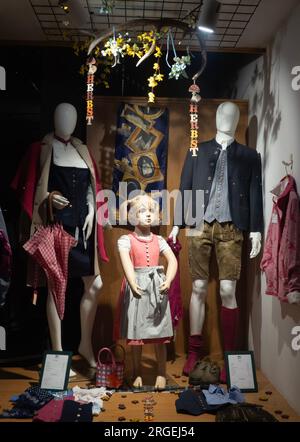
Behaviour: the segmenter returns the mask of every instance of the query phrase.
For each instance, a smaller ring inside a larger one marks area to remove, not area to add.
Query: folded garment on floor
[[[92,413],[95,417],[95,415],[99,415],[103,406],[103,397],[108,398],[112,396],[114,390],[108,390],[104,387],[88,389],[83,389],[78,386],[74,386],[72,390],[73,391],[74,399],[75,401],[83,403],[92,403],[93,405]]]
[[[19,396],[15,403],[15,407],[20,408],[30,408],[34,411],[39,409],[43,407],[46,403],[53,399],[53,395],[46,390],[42,389],[38,386],[34,386],[27,389]]]
[[[66,400],[73,400],[73,396],[66,396],[62,399],[58,399],[54,398],[53,400],[49,402],[39,410],[38,410],[33,418],[34,423],[35,422],[59,422],[61,418],[62,414],[63,405]]]
[[[46,390],[41,389],[39,386],[34,386],[26,389],[21,395],[12,397],[11,400],[14,404],[13,408],[9,410],[5,410],[0,416],[0,418],[32,418],[35,412],[41,408],[46,404],[53,399],[53,395]]]
[[[68,397],[72,400],[73,398],[73,393],[72,389],[70,389],[68,390],[58,391],[54,391],[50,390],[49,392],[53,395],[53,397],[59,400],[60,399],[64,399]]]
[[[0,414],[0,418],[6,418],[6,419],[10,418],[15,419],[19,419],[32,418],[34,412],[30,409],[14,408],[9,410],[7,409],[3,410],[3,413]]]
[[[192,389],[188,389],[181,393],[179,397],[175,403],[177,413],[182,413],[194,415],[200,415],[206,413],[210,413],[214,414],[221,408],[228,405],[227,404],[209,405],[206,400],[205,396],[201,390],[196,391]]]
[[[93,417],[92,414],[92,409],[93,403],[85,404],[81,404],[77,402],[69,400],[65,400],[63,405],[61,418],[59,422],[92,422]]]
[[[59,391],[49,390],[42,390],[42,395],[46,395],[50,394],[53,398],[62,399],[68,396],[69,396],[70,399],[73,399],[73,393],[72,389],[70,390]],[[11,402],[16,403],[20,397],[22,395],[13,395],[10,399]],[[30,387],[33,388],[37,388],[35,387]]]
[[[216,416],[216,422],[278,422],[278,420],[261,406],[253,404],[244,403],[244,404],[229,405],[226,409],[219,410]]]
[[[224,389],[217,385],[212,385],[211,383],[208,390],[202,390],[208,404],[211,405],[228,404],[226,403],[233,404],[246,402],[243,395],[238,387],[234,386],[228,390],[227,394]]]

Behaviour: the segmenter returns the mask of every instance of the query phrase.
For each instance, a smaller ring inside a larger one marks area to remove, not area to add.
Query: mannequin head
[[[133,198],[127,202],[129,206],[128,219],[131,224],[135,226],[144,227],[149,227],[157,224],[159,220],[159,204],[152,198],[146,194],[140,194]]]
[[[224,103],[220,104],[217,110],[216,117],[216,123],[217,131],[224,134],[234,137],[235,132],[239,121],[240,116],[240,112],[238,107],[235,103],[229,102]]]
[[[55,134],[62,138],[66,140],[70,138],[76,126],[77,120],[77,112],[74,106],[68,103],[60,103],[56,108],[54,114],[54,122]]]

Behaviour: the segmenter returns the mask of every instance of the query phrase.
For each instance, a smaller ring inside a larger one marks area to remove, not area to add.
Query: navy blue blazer
[[[261,172],[261,161],[260,154],[254,150],[235,141],[227,148],[228,181],[229,201],[232,220],[235,226],[244,231],[255,232],[263,232],[263,226],[262,179]],[[188,225],[195,226],[192,222],[186,222],[186,215],[189,203],[192,210],[193,218],[196,214],[196,190],[203,190],[204,194],[204,214],[209,201],[210,192],[221,147],[215,139],[201,143],[197,153],[197,157],[193,157],[191,152],[188,150],[182,172],[181,176],[180,189],[183,200],[183,204],[176,203],[175,212],[174,224],[182,228]],[[184,196],[184,190],[192,190],[191,195],[192,199],[190,204],[190,198]]]

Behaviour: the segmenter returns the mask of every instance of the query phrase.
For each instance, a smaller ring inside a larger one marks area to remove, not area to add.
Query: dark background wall
[[[34,307],[31,302],[32,289],[26,287],[26,257],[18,242],[19,229],[18,222],[20,214],[19,205],[9,185],[16,172],[19,162],[31,143],[40,139],[47,133],[53,131],[53,113],[56,105],[62,102],[72,103],[78,111],[78,122],[74,135],[85,141],[86,137],[85,112],[85,77],[79,74],[80,67],[85,61],[83,57],[76,56],[72,48],[31,46],[0,46],[0,65],[6,69],[7,77],[6,91],[0,91],[1,156],[0,165],[0,202],[7,225],[13,250],[14,264],[12,283],[5,306],[0,309],[0,325],[4,325],[7,331],[7,351],[0,351],[0,362],[10,364],[14,361],[21,361],[39,359],[43,351],[49,344],[45,306],[46,292],[41,290],[38,305]],[[238,70],[258,56],[251,54],[208,53],[208,65],[198,82],[203,98],[231,98]],[[153,57],[136,69],[133,59],[113,69],[110,79],[110,88],[96,87],[94,95],[123,96],[146,96],[148,91],[147,79],[152,73]],[[70,280],[67,294],[65,319],[63,323],[63,343],[66,350],[76,350],[80,338],[79,315],[79,307],[82,290],[81,281]],[[165,80],[156,90],[157,97],[189,97],[190,80],[166,80],[168,73],[163,54],[161,65]],[[194,53],[192,67],[187,70],[190,77],[197,71],[201,61],[199,54]]]

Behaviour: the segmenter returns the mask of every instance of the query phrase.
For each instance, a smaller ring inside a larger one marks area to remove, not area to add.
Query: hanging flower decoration
[[[152,91],[148,92],[148,101],[149,103],[153,103],[155,102],[155,98],[154,89],[158,84],[159,82],[163,81],[164,75],[160,73],[160,67],[159,62],[157,62],[153,64],[154,74],[148,78],[148,83],[150,88],[151,86],[151,90]],[[160,53],[161,54],[159,47],[159,52],[157,50],[157,54]]]
[[[199,20],[199,14],[191,12],[187,17],[186,19],[188,23],[188,26],[193,29],[196,29],[198,20]]]
[[[98,81],[103,84],[106,88],[109,87],[108,78],[110,73],[110,69],[121,63],[121,59],[127,56],[133,59],[137,59],[136,66],[141,65],[148,57],[153,56],[155,60],[153,67],[153,73],[147,79],[149,89],[148,94],[148,103],[155,103],[155,93],[156,89],[165,77],[171,79],[188,78],[186,71],[187,67],[191,65],[191,55],[187,48],[187,54],[182,56],[177,56],[173,37],[171,29],[172,27],[184,29],[184,35],[194,28],[192,23],[188,24],[177,20],[167,19],[165,25],[161,27],[161,20],[148,20],[152,30],[143,32],[134,37],[130,38],[128,32],[116,35],[114,27],[110,32],[87,42],[83,45],[79,43],[74,43],[74,51],[78,55],[85,45],[88,49],[88,55],[93,54],[96,61],[98,79],[94,79],[94,86]],[[167,47],[166,64],[170,69],[169,74],[164,76],[160,70],[162,55],[162,39],[167,36]],[[206,54],[203,49],[202,54],[203,63],[197,73],[197,77],[201,74],[206,64]],[[136,28],[139,22],[144,26],[147,19],[138,19],[130,22]],[[172,45],[173,53],[171,65],[168,61],[170,44]],[[107,8],[115,3],[102,1],[102,8]],[[82,66],[79,73],[84,74],[87,70],[87,66]],[[197,38],[202,48],[202,42],[200,37]],[[126,27],[119,26],[120,30]],[[108,13],[108,9],[102,11]]]
[[[169,74],[169,78],[174,78],[177,80],[181,77],[188,78],[188,76],[186,72],[186,67],[190,65],[191,63],[191,59],[189,55],[185,55],[187,56],[178,57],[174,57],[174,63],[171,67],[171,70]]]
[[[169,75],[169,79],[174,78],[177,80],[181,77],[188,78],[188,77],[186,73],[186,67],[190,65],[191,63],[191,58],[187,47],[187,55],[180,57],[178,57],[176,51],[173,36],[171,31],[169,30],[167,38],[167,43],[166,62],[168,66],[170,69]],[[170,45],[172,48],[174,57],[173,60],[174,62],[171,66],[168,61],[169,55]]]
[[[133,58],[138,57],[137,67],[146,59],[152,55],[156,58],[153,68],[153,73],[148,79],[148,85],[151,89],[148,93],[148,103],[155,103],[155,95],[154,90],[165,77],[160,71],[160,65],[162,54],[161,48],[162,46],[161,38],[167,36],[167,48],[165,61],[170,70],[168,77],[170,79],[188,78],[186,68],[191,65],[191,55],[187,47],[187,54],[180,57],[177,56],[173,37],[171,29],[176,28],[183,30],[183,38],[192,31],[196,29],[197,18],[196,14],[190,13],[187,18],[188,23],[179,20],[175,20],[167,18],[158,20],[136,19],[125,24],[126,28],[129,26],[135,27],[149,25],[154,29],[150,31],[137,35],[136,41],[132,42],[127,33],[124,38],[120,33],[116,39],[114,29],[107,34],[106,32],[96,36],[89,46],[87,52],[89,56],[104,42],[104,47],[100,53],[104,58],[109,59],[109,57],[114,60],[112,67],[116,66],[125,55]],[[196,81],[205,69],[207,62],[207,56],[204,43],[199,33],[196,32],[196,36],[200,44],[202,62],[198,70],[192,77],[193,82],[188,91],[192,93],[190,108],[190,149],[193,157],[197,157],[198,147],[198,104],[201,100],[200,89]],[[170,44],[172,45],[173,53],[173,63],[170,65],[168,61],[169,55]],[[87,111],[91,113],[93,103],[88,101]],[[88,94],[88,99],[92,100],[92,94]],[[88,85],[88,93],[93,88]],[[107,39],[110,34],[114,34],[111,38]],[[118,30],[124,29],[122,26]],[[105,76],[105,72],[100,73]]]
[[[129,38],[127,33],[123,37],[120,33],[116,39],[115,35],[107,41],[104,46],[106,48],[100,52],[104,57],[112,55],[114,58],[114,64],[111,66],[114,67],[118,64],[120,64],[120,58],[124,58],[124,57],[127,53],[127,51],[129,47],[129,42],[132,40]]]
[[[147,58],[152,55],[156,60],[153,66],[153,74],[147,79],[150,90],[148,93],[148,103],[155,103],[155,88],[164,80],[164,76],[160,71],[160,62],[162,55],[161,44],[158,43],[167,33],[168,37],[166,62],[170,69],[168,79],[174,78],[177,80],[181,77],[188,78],[186,72],[186,67],[191,64],[191,58],[189,54],[181,57],[177,56],[171,31],[165,29],[159,33],[152,30],[138,34],[134,42],[130,37],[128,33],[123,34],[119,33],[117,37],[114,31],[112,36],[105,42],[103,48],[96,47],[93,54],[96,61],[97,68],[100,73],[97,80],[94,81],[94,85],[103,84],[105,88],[109,88],[109,83],[108,78],[112,68],[121,63],[121,59],[127,56],[138,59],[136,66],[138,66]],[[90,40],[82,44],[75,42],[73,48],[76,55],[78,55],[90,45]],[[174,57],[174,62],[171,66],[168,62],[169,45],[171,41],[172,44]],[[79,72],[83,76],[87,71],[87,65],[82,65]]]
[[[128,43],[127,48],[127,54],[128,56],[141,58],[144,54],[143,50],[137,45],[139,44],[134,43],[131,47]]]
[[[162,54],[161,49],[157,46],[156,49],[156,51],[154,55],[157,59],[158,58],[162,56]]]
[[[155,94],[153,92],[149,92],[148,95],[148,103],[155,103]]]
[[[138,35],[137,38],[138,42],[142,45],[141,49],[143,53],[142,57],[137,64],[137,67],[145,59],[154,53],[154,56],[157,60],[153,67],[154,71],[153,75],[148,78],[148,86],[152,89],[148,93],[148,103],[155,103],[155,97],[154,88],[158,86],[158,83],[163,80],[163,74],[160,73],[160,69],[159,60],[162,55],[161,48],[157,45],[157,41],[158,41],[162,38],[163,34],[152,31],[148,31]]]
[[[137,40],[133,43],[127,32],[123,37],[120,33],[117,38],[114,36],[109,39],[104,45],[104,49],[100,51],[103,57],[110,56],[114,58],[114,62],[112,66],[113,67],[120,63],[120,59],[125,57],[126,55],[133,58],[138,57],[137,67],[148,57],[153,54],[157,61],[154,65],[154,74],[148,78],[148,85],[151,90],[148,94],[148,102],[153,103],[155,102],[155,97],[154,88],[157,87],[159,82],[163,81],[164,76],[160,72],[159,60],[162,55],[161,47],[157,45],[157,41],[161,40],[162,34],[152,31],[148,31],[141,34],[137,35]]]
[[[115,0],[101,0],[101,6],[99,10],[99,13],[102,14],[112,14],[113,10],[115,6]]]

